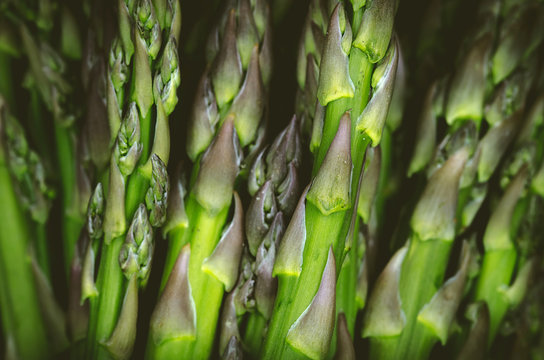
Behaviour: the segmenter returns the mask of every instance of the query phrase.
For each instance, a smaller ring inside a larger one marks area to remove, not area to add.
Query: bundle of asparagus
[[[544,187],[544,70],[544,5],[538,0],[486,0],[476,4],[459,0],[422,0],[408,5],[394,0],[310,0],[292,5],[282,0],[232,0],[199,6],[174,0],[64,1],[54,0],[8,0],[0,4],[0,214],[0,350],[7,359],[141,359],[322,359],[531,358],[542,350],[542,226]],[[200,77],[186,76],[182,85],[181,63]],[[295,113],[290,122],[274,114],[291,111]],[[190,69],[200,60],[203,73]]]

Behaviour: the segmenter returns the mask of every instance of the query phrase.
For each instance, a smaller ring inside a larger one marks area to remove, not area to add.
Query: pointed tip
[[[306,207],[305,203],[306,199],[306,195],[309,189],[308,185],[301,196],[279,246],[278,252],[273,270],[273,276],[281,275],[299,276],[302,270],[303,258],[303,254],[306,238],[306,226],[305,215]]]
[[[151,339],[158,345],[168,340],[179,339],[195,339],[196,335],[196,311],[188,276],[190,251],[190,244],[183,247],[178,257],[162,293],[152,314],[150,323]]]
[[[168,202],[166,218],[166,222],[163,227],[163,237],[167,236],[169,232],[177,228],[187,228],[189,224],[188,214],[186,213],[185,204],[186,186],[183,172],[181,164],[180,164],[177,169],[174,176],[173,185],[171,189],[170,196],[168,196]]]
[[[376,70],[382,73],[380,77],[374,74],[373,79],[376,83],[373,94],[365,108],[360,116],[357,120],[356,129],[367,134],[371,138],[373,146],[377,146],[381,140],[393,94],[396,77],[399,55],[398,42],[395,40],[388,51],[389,55],[384,59],[384,63],[379,65]]]
[[[342,19],[345,17],[343,5],[339,2],[335,8],[330,19],[324,46],[321,62],[317,93],[320,104],[324,106],[334,100],[345,97],[350,98],[354,96],[355,88],[349,73],[349,63],[348,54],[345,52],[343,44],[343,36],[341,27]]]
[[[276,246],[280,240],[284,230],[284,222],[282,213],[278,212],[270,225],[270,229],[258,249],[255,264],[255,273],[256,277],[254,294],[257,310],[263,315],[265,319],[270,319],[272,312],[277,290],[277,280],[273,276],[273,271],[276,255]]]
[[[299,176],[294,162],[290,162],[288,166],[288,171],[283,182],[279,185],[277,198],[280,211],[281,209],[289,219],[293,211],[297,201],[299,192]]]
[[[324,159],[322,164],[313,180],[307,196],[308,201],[312,202],[325,215],[329,215],[335,212],[342,211],[350,207],[350,189],[352,165],[351,154],[351,122],[349,114],[345,113],[340,120],[337,132]]]
[[[417,320],[424,325],[439,338],[443,346],[445,345],[449,336],[451,327],[453,323],[461,301],[465,292],[465,286],[470,263],[476,250],[471,248],[468,243],[464,240],[461,254],[461,258],[459,268],[455,275],[447,280],[438,290],[427,304],[425,304],[417,316]]]
[[[222,358],[224,360],[243,360],[243,354],[242,345],[237,337],[233,336],[232,336],[227,345],[224,352],[223,351]]]
[[[253,197],[248,208],[245,225],[246,234],[250,252],[254,256],[264,236],[269,229],[270,220],[274,217],[278,209],[277,208],[275,190],[274,186],[271,180],[267,180],[261,187]]]
[[[451,156],[442,167],[433,173],[420,199],[417,204],[411,219],[411,225],[412,229],[418,236],[420,240],[440,239],[446,241],[452,241],[455,234],[455,220],[459,186],[462,173],[469,156],[469,152],[467,148],[463,147]]]
[[[193,190],[197,200],[206,210],[213,214],[220,211],[230,204],[235,180],[238,174],[241,161],[241,154],[237,136],[232,117],[227,117],[224,122],[218,134],[202,157],[199,171]]]
[[[234,215],[231,223],[222,235],[217,245],[210,256],[203,260],[202,270],[214,276],[223,283],[227,292],[231,290],[236,283],[238,276],[238,271],[244,242],[243,223],[243,207],[238,193],[233,191],[234,201]]]
[[[399,287],[401,267],[408,249],[405,245],[395,253],[385,268],[376,281],[368,302],[366,311],[363,322],[362,337],[371,337],[394,336],[399,335],[402,331],[406,323],[406,317],[402,308],[402,304],[400,296]]]
[[[288,344],[305,355],[313,359],[321,359],[326,357],[328,353],[335,325],[336,299],[336,263],[333,250],[331,245],[328,252],[328,257],[317,292],[311,302],[306,309],[289,329],[286,340]]]
[[[351,336],[349,332],[345,314],[342,312],[338,314],[337,329],[337,343],[336,347],[337,351],[335,356],[335,360],[355,360],[356,356],[353,342]]]
[[[259,62],[259,51],[258,44],[255,44],[252,49],[250,61],[244,81],[229,110],[229,114],[234,115],[234,119],[236,129],[242,148],[254,142],[257,135],[259,126],[262,122],[265,106],[265,92]]]
[[[237,50],[236,39],[236,11],[232,8],[228,15],[223,37],[221,40],[221,45],[212,67],[211,76],[213,87],[219,108],[221,108],[231,101],[238,92],[243,76],[241,59]]]
[[[353,45],[364,52],[372,63],[376,63],[382,59],[385,55],[390,42],[393,30],[393,24],[396,11],[396,0],[373,0],[365,10],[362,17],[361,24]]]

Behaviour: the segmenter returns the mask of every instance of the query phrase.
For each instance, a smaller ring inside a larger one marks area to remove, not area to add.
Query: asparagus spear
[[[293,357],[303,354],[316,358],[327,357],[336,315],[329,324],[331,331],[322,331],[320,341],[327,346],[314,348],[309,338],[306,345],[299,337],[291,334],[299,334],[294,324],[301,324],[304,309],[311,309],[317,298],[311,299],[319,286],[327,258],[325,250],[332,246],[338,269],[347,269],[342,266],[347,250],[356,252],[353,237],[357,232],[352,219],[356,214],[359,180],[363,165],[364,149],[372,142],[374,146],[379,143],[391,97],[398,57],[394,40],[390,46],[395,3],[388,1],[375,1],[364,6],[359,2],[353,2],[353,21],[349,21],[342,6],[337,5],[331,17],[321,59],[317,97],[320,104],[326,107],[321,139],[315,155],[314,178],[306,197],[305,212],[306,221],[305,230],[293,240],[297,245],[282,240],[274,272],[279,278],[278,296],[264,349],[264,358]],[[337,302],[338,310],[345,313],[348,327],[352,331],[356,314],[355,297],[355,286],[357,279],[356,261],[352,261],[353,266],[346,267],[351,274],[348,278],[353,292],[344,296],[340,294]],[[301,251],[284,259],[281,254],[283,246]],[[379,70],[372,76],[374,64],[380,61]],[[335,286],[328,289],[328,295],[337,291]],[[374,92],[369,102],[369,96],[373,84]],[[306,264],[300,268],[300,258]],[[383,26],[377,27],[379,17]],[[343,114],[350,109],[352,114]]]
[[[247,210],[245,229],[247,245],[242,262],[242,269],[237,284],[227,299],[231,305],[224,307],[221,324],[219,353],[223,355],[232,337],[247,350],[251,356],[258,356],[265,334],[265,329],[270,318],[276,293],[277,282],[271,275],[278,247],[285,228],[284,219],[290,218],[299,194],[298,168],[300,164],[301,151],[298,130],[299,124],[295,116],[288,126],[280,133],[269,147],[259,153],[249,172],[248,188],[253,197]],[[237,325],[247,321],[245,332],[239,330]]]
[[[179,35],[180,16],[178,1],[168,1],[160,11],[150,1],[143,0],[135,2],[119,2],[120,38],[112,44],[109,75],[108,110],[111,131],[118,134],[112,150],[109,172],[109,182],[106,202],[103,241],[96,285],[97,293],[91,292],[86,358],[129,358],[134,340],[137,309],[137,288],[145,285],[151,262],[151,226],[160,227],[166,219],[166,210],[169,188],[166,166],[169,156],[169,140],[168,115],[173,111],[177,101],[176,90],[180,82],[176,40]],[[132,70],[131,81],[134,85],[127,89],[129,82],[123,75],[128,74],[128,69]],[[133,256],[137,258],[140,270],[136,271],[131,266]],[[130,240],[141,232],[144,239]],[[129,104],[123,104],[124,94],[128,94]],[[127,220],[132,220],[133,226],[127,230]],[[123,120],[118,124],[119,115],[123,113]],[[90,264],[95,261],[90,253]]]
[[[23,211],[21,198],[16,192],[12,175],[14,170],[18,170],[29,165],[19,161],[27,159],[14,156],[20,148],[15,150],[12,146],[26,142],[21,133],[13,133],[13,119],[9,118],[4,100],[0,99],[0,193],[2,205],[2,218],[6,221],[1,228],[0,233],[1,258],[0,277],[0,305],[3,330],[15,356],[27,359],[37,359],[52,358],[53,350],[47,338],[47,330],[43,316],[40,310],[40,300],[38,290],[35,286],[29,251],[32,246],[29,241],[31,232]],[[33,189],[32,194],[39,195],[39,189]],[[31,182],[25,185],[35,186]],[[12,142],[11,147],[8,141]]]
[[[440,303],[440,292],[449,290],[440,290],[434,295],[437,290],[436,286],[441,283],[455,234],[454,220],[460,179],[470,153],[466,147],[461,147],[431,177],[418,204],[414,210],[411,221],[412,233],[400,260],[391,260],[390,264],[396,264],[394,270],[385,269],[382,276],[391,272],[397,277],[396,283],[377,281],[369,302],[363,329],[363,336],[371,338],[371,355],[377,359],[402,357],[411,359],[426,358],[437,333],[441,335],[444,342],[444,327],[447,335],[450,323],[436,315],[425,316],[424,311],[426,302],[431,309],[435,298]],[[438,328],[439,323],[427,331],[426,320],[432,324],[436,321],[445,321]],[[389,326],[381,326],[384,320],[392,317],[396,320]],[[456,310],[454,306],[444,313],[451,317]],[[455,296],[459,295],[459,291],[454,291]]]
[[[189,223],[182,223],[170,232],[170,248],[167,255],[162,286],[165,291],[171,281],[180,281],[175,278],[170,279],[171,270],[179,257],[181,248],[188,243],[191,247],[188,272],[196,320],[195,337],[177,336],[173,332],[153,333],[159,327],[155,323],[166,321],[157,316],[153,319],[147,356],[153,358],[171,358],[181,353],[188,357],[201,358],[210,358],[223,292],[236,283],[237,271],[231,272],[233,265],[236,270],[241,254],[241,242],[236,240],[239,236],[230,235],[230,230],[238,220],[235,215],[231,227],[226,228],[225,224],[231,204],[235,180],[247,165],[241,163],[244,156],[248,165],[260,148],[264,133],[267,86],[270,75],[270,35],[267,4],[263,1],[240,0],[228,3],[218,28],[212,33],[208,48],[209,66],[202,78],[198,89],[188,133],[187,150],[189,157],[196,162],[192,172],[190,188],[184,205]],[[238,254],[231,260],[232,264],[226,267],[226,257],[230,251]],[[228,240],[237,245],[222,245]]]

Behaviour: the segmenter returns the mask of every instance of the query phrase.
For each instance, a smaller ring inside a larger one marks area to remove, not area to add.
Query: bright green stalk
[[[8,167],[7,156],[3,139],[0,148],[0,202],[3,204],[0,211],[5,223],[0,229],[0,280],[2,288],[0,292],[0,308],[2,312],[2,324],[6,335],[13,341],[17,355],[25,359],[42,359],[51,357],[51,350],[46,336],[47,332],[41,312],[37,290],[34,286],[34,281],[31,266],[28,241],[30,237],[29,228],[20,205],[21,203],[16,194]],[[4,105],[1,104],[0,127],[1,137],[5,136],[5,126],[7,113]]]
[[[138,304],[138,287],[145,285],[148,277],[140,274],[136,280],[133,270],[126,269],[134,255],[140,262],[142,274],[149,274],[152,235],[145,235],[143,240],[128,240],[144,228],[144,234],[151,231],[151,226],[159,227],[165,222],[169,188],[166,170],[170,149],[168,118],[177,104],[176,90],[180,83],[180,74],[176,40],[179,36],[179,4],[175,1],[167,1],[162,21],[157,20],[154,7],[150,1],[142,0],[135,2],[119,1],[120,37],[112,45],[108,83],[108,112],[110,131],[119,133],[113,148],[110,164],[108,193],[104,218],[104,239],[96,286],[97,292],[90,294],[91,304],[86,356],[90,359],[112,358],[117,359],[130,357],[136,333],[136,320]],[[124,96],[127,92],[131,102],[122,114]],[[128,219],[133,219],[133,224],[126,235]],[[131,82],[126,78],[132,69]],[[162,57],[155,59],[160,52]],[[147,205],[148,215],[143,204]],[[130,82],[132,87],[125,88]],[[143,243],[148,249],[142,249]]]
[[[301,270],[296,265],[275,265],[279,283],[278,297],[264,350],[264,358],[297,357],[294,348],[308,356],[322,358],[327,356],[335,321],[326,325],[332,329],[319,334],[326,348],[314,348],[309,338],[307,343],[300,342],[297,328],[294,323],[299,321],[305,308],[311,309],[316,302],[311,298],[316,293],[327,258],[325,250],[332,246],[339,269],[350,269],[355,267],[342,267],[346,250],[356,251],[352,238],[356,224],[352,219],[354,206],[356,208],[359,180],[362,170],[365,148],[372,142],[374,146],[379,143],[391,97],[398,57],[394,42],[390,45],[395,4],[388,1],[375,1],[365,8],[357,2],[354,12],[354,21],[350,24],[342,7],[336,6],[330,21],[321,59],[317,97],[320,104],[326,106],[320,144],[316,153],[313,172],[315,177],[306,198],[306,228],[301,247],[301,256],[305,265]],[[352,324],[356,312],[355,293],[346,292],[347,297],[339,296],[337,302],[338,311],[347,312],[348,324]],[[386,56],[383,65],[373,81],[372,74],[376,63]],[[353,271],[346,281],[354,287],[357,279],[357,271]],[[374,93],[369,102],[369,94],[373,85]],[[378,17],[381,25],[377,28]]]
[[[195,185],[186,202],[185,208],[190,226],[184,233],[189,236],[190,241],[178,238],[177,243],[188,243],[192,245],[188,266],[188,279],[192,292],[191,300],[194,304],[195,315],[190,317],[196,318],[195,337],[178,336],[176,332],[163,332],[156,323],[166,321],[160,317],[152,319],[148,354],[149,358],[170,358],[181,353],[193,358],[209,358],[224,289],[231,280],[233,275],[226,271],[224,259],[233,254],[223,254],[220,238],[229,210],[234,183],[237,176],[240,159],[238,155],[236,131],[231,117],[225,121],[214,142],[203,156]],[[205,261],[211,261],[214,255],[218,259],[216,265],[206,268]],[[167,275],[164,289],[175,284],[176,278],[170,279]],[[241,253],[230,260],[236,266]],[[230,252],[242,247],[238,245],[231,244]],[[226,231],[221,239],[228,239]],[[173,267],[164,269],[169,273]],[[188,326],[182,323],[183,329]],[[193,245],[197,240],[199,245]],[[222,174],[219,179],[217,173]],[[241,204],[236,205],[241,209]],[[238,276],[235,272],[234,279]]]
[[[245,229],[248,252],[244,253],[243,267],[237,283],[231,293],[236,299],[243,298],[249,300],[235,302],[236,320],[231,320],[229,316],[230,308],[225,309],[222,317],[219,354],[223,354],[233,335],[238,343],[243,343],[252,356],[258,356],[265,334],[265,329],[271,316],[278,283],[272,276],[273,267],[278,247],[285,228],[284,219],[291,217],[299,195],[298,169],[301,159],[300,138],[298,134],[299,124],[295,116],[290,123],[276,138],[269,148],[259,153],[249,171],[248,190],[253,197],[246,212]],[[237,324],[245,321],[241,317],[247,313],[247,326],[242,336]]]
[[[229,228],[221,235],[232,200],[235,181],[239,173],[243,154],[248,164],[260,148],[264,133],[267,86],[270,76],[270,34],[267,2],[241,0],[229,4],[220,23],[224,28],[217,28],[212,34],[208,47],[208,59],[211,65],[204,75],[198,87],[187,139],[187,149],[189,157],[196,162],[192,172],[190,188],[184,208],[188,220],[172,226],[176,230],[170,232],[170,245],[163,275],[163,289],[169,287],[171,271],[176,263],[183,245],[190,244],[189,281],[195,306],[196,318],[195,338],[160,332],[150,334],[149,358],[171,358],[180,353],[192,358],[209,358],[211,354],[221,302],[225,289],[230,289],[232,274],[226,267],[223,251]],[[162,321],[158,318],[153,320],[151,328],[157,328],[156,322]],[[232,262],[236,263],[241,255],[237,255]]]

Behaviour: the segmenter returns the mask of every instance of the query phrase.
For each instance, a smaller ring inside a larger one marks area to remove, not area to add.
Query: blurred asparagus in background
[[[20,124],[9,114],[6,103],[0,97],[0,184],[2,208],[2,217],[5,221],[0,232],[1,259],[0,276],[0,308],[2,312],[2,327],[6,342],[5,356],[8,358],[45,359],[53,358],[53,354],[63,350],[67,345],[63,332],[62,313],[58,314],[50,288],[50,284],[41,267],[47,265],[47,256],[43,252],[44,243],[43,224],[48,215],[49,209],[48,190],[44,177],[43,165],[34,151],[30,149]],[[54,328],[60,323],[61,329]]]

